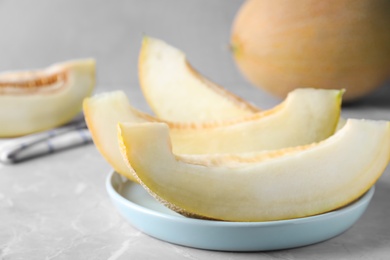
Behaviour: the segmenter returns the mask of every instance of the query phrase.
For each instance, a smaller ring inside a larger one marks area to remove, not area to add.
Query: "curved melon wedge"
[[[390,123],[382,121],[349,120],[342,129],[326,140],[312,145],[265,153],[221,155],[174,155],[171,150],[168,125],[163,123],[119,124],[119,139],[121,144],[123,157],[134,171],[141,184],[156,198],[170,208],[184,215],[230,221],[265,221],[298,218],[328,212],[348,204],[361,196],[374,184],[384,171],[390,159]]]
[[[112,92],[100,93],[88,98],[83,101],[83,109],[86,122],[94,143],[96,147],[105,160],[119,173],[132,181],[137,181],[134,177],[131,169],[127,167],[121,156],[117,138],[117,124],[120,122],[131,122],[135,123],[140,122],[151,122],[145,114],[138,111],[130,105],[129,100],[123,91],[114,91]]]
[[[141,88],[148,103],[156,115],[160,118],[166,120],[180,122],[203,122],[239,118],[259,111],[259,109],[223,88],[207,79],[195,70],[188,62],[184,53],[180,50],[158,39],[148,37],[144,37],[139,57],[139,77]]]
[[[250,116],[237,120],[224,121],[220,123],[211,124],[189,125],[168,123],[171,129],[171,135],[174,152],[178,154],[199,154],[222,153],[232,153],[249,152],[263,150],[272,150],[289,147],[308,144],[325,139],[334,133],[339,119],[341,107],[341,103],[343,91],[337,90],[303,89],[298,89],[289,93],[286,99],[280,104],[272,109],[256,113]]]
[[[68,122],[81,111],[83,99],[91,94],[95,85],[95,61],[91,59],[78,60],[55,64],[45,69],[33,71],[25,71],[7,72],[0,74],[0,137],[10,137],[23,135],[52,128]]]
[[[210,124],[202,124],[168,123],[171,129],[171,137],[174,144],[173,148],[175,153],[184,154],[230,153],[277,149],[285,147],[308,144],[322,140],[333,134],[339,117],[342,91],[336,90],[325,90],[304,89],[291,92],[287,99],[274,109],[257,113],[250,117],[239,120],[233,120]],[[132,173],[125,164],[121,156],[117,140],[117,122],[151,122],[160,120],[138,111],[130,105],[128,98],[121,90],[116,92],[103,93],[84,100],[84,114],[94,142],[97,148],[102,155],[117,172],[133,180]]]

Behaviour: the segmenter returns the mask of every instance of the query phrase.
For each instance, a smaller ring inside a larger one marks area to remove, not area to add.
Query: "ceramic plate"
[[[182,216],[165,207],[148,194],[140,185],[124,179],[117,172],[112,172],[107,179],[106,186],[109,196],[120,213],[132,226],[149,235],[168,242],[196,248],[226,251],[259,251],[284,249],[308,245],[326,240],[341,234],[353,225],[360,217],[366,209],[374,193],[374,187],[356,201],[341,209],[319,215],[297,219],[265,222],[229,222],[193,219]]]

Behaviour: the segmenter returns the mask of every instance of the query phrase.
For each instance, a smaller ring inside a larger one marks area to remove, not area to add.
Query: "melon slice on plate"
[[[56,64],[44,69],[32,71],[25,71],[5,72],[0,75],[0,137],[14,137],[52,128],[68,122],[81,111],[83,99],[91,94],[95,85],[95,62],[92,58],[83,60],[75,60]]]
[[[342,91],[336,90],[326,90],[305,89],[292,92],[285,101],[273,109],[257,113],[245,118],[205,124],[197,123],[191,124],[166,122],[170,126],[174,152],[180,154],[184,153],[189,154],[227,153],[280,149],[280,148],[307,144],[325,139],[334,133],[339,117]],[[131,122],[135,123],[146,122],[156,122],[160,120],[137,110],[131,106],[127,97],[121,90],[116,92],[103,93],[84,100],[84,112],[87,124],[91,132],[95,145],[103,156],[117,172],[133,180],[132,173],[122,159],[117,139],[117,123],[122,122]]]
[[[170,208],[184,215],[205,218],[232,221],[265,221],[298,218],[327,212],[344,206],[355,200],[365,193],[379,178],[388,164],[390,157],[390,123],[385,121],[370,121],[350,119],[342,129],[324,141],[305,146],[260,153],[217,155],[173,155],[170,141],[169,126],[164,123],[124,123],[119,126],[119,138],[123,156],[130,168],[134,169],[137,178],[150,194]]]
[[[172,129],[171,134],[174,152],[180,154],[232,153],[257,151],[262,150],[271,150],[307,144],[325,139],[334,133],[338,123],[340,115],[342,96],[343,91],[337,90],[298,89],[288,94],[290,95],[280,104],[272,109],[256,113],[250,116],[241,119],[233,120],[212,124],[189,125],[179,124],[169,124]]]
[[[152,117],[149,118],[147,115],[137,110],[131,106],[127,97],[123,91],[114,91],[112,92],[101,93],[85,99],[83,103],[83,109],[86,122],[94,143],[99,152],[114,169],[117,172],[129,179],[135,181],[132,171],[125,164],[120,154],[117,138],[117,124],[120,122],[148,122],[152,121]]]
[[[161,119],[178,122],[204,122],[217,120],[219,121],[228,119],[239,118],[260,111],[256,107],[218,85],[207,79],[199,73],[189,64],[184,53],[180,50],[158,39],[148,37],[144,37],[139,58],[139,77],[141,88],[148,103],[156,115]]]

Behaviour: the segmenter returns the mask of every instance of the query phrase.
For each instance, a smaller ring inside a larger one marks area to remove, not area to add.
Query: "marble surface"
[[[193,259],[340,259],[388,259],[390,252],[390,166],[377,183],[375,195],[367,211],[351,229],[337,237],[321,243],[305,247],[280,251],[245,253],[208,251],[184,247],[167,243],[148,236],[135,229],[119,215],[110,201],[105,189],[105,180],[111,168],[97,151],[93,144],[13,165],[0,165],[0,260],[30,259]],[[0,43],[0,70],[8,70],[41,67],[57,61],[88,56],[98,59],[98,84],[95,92],[123,89],[135,106],[145,111],[149,111],[139,89],[136,69],[137,57],[141,38],[143,33],[162,38],[186,51],[191,62],[203,73],[230,90],[264,108],[271,107],[281,101],[263,92],[250,86],[237,72],[228,49],[229,28],[235,12],[243,1],[181,1],[177,0],[153,1],[90,1],[44,1],[0,0],[0,27],[3,39]],[[390,120],[390,86],[386,85],[363,100],[343,107],[343,117]]]

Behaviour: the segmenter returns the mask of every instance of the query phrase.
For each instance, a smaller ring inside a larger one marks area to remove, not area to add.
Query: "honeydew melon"
[[[119,138],[123,157],[134,172],[137,178],[150,194],[170,208],[184,215],[196,217],[232,221],[265,221],[298,218],[327,212],[344,206],[357,199],[369,189],[382,174],[390,159],[390,123],[383,121],[370,121],[350,119],[342,129],[327,139],[315,144],[270,152],[243,154],[213,155],[179,155],[172,153],[169,125],[155,122],[145,123],[123,123],[119,125]]]
[[[285,100],[280,104],[272,109],[256,113],[250,116],[237,120],[226,121],[219,124],[210,124],[199,127],[197,125],[189,126],[183,126],[175,124],[171,136],[174,146],[173,147],[175,153],[181,154],[230,153],[247,152],[263,150],[272,150],[317,142],[326,138],[335,132],[339,120],[342,96],[343,91],[337,90],[297,89],[289,94]]]
[[[166,122],[170,126],[174,152],[180,154],[232,153],[265,150],[273,150],[281,148],[307,144],[325,139],[334,133],[339,117],[342,91],[336,90],[325,90],[303,89],[292,92],[285,101],[273,109],[257,113],[251,116],[237,120],[230,120],[207,124],[195,123],[191,124]],[[123,91],[114,91],[93,96],[84,100],[84,114],[94,142],[100,152],[116,171],[134,181],[132,172],[126,165],[120,153],[117,137],[117,123],[122,122],[140,123],[145,122],[163,122],[163,121],[139,111],[132,107]]]
[[[25,71],[5,72],[0,75],[0,137],[11,137],[24,135],[58,126],[69,121],[82,110],[82,100],[91,94],[95,85],[95,62],[92,58],[83,60],[76,60],[55,64],[44,69],[32,71]]]
[[[260,112],[260,108],[257,107],[217,84],[208,79],[194,69],[188,61],[184,52],[161,40],[153,37],[145,36],[142,41],[142,45],[139,57],[139,77],[141,88],[148,103],[154,112],[160,119],[177,122],[194,123],[204,123],[214,121],[221,121],[242,118]],[[341,128],[346,119],[340,118],[338,128]]]
[[[145,36],[143,40],[139,58],[139,77],[141,88],[148,103],[156,115],[161,119],[178,122],[205,122],[217,120],[220,121],[228,119],[238,118],[258,112],[260,110],[253,105],[206,78],[194,69],[187,60],[185,53],[161,40],[154,38]]]
[[[242,75],[254,85],[279,97],[285,97],[292,89],[307,86],[318,88],[343,88],[347,90],[344,99],[350,101],[364,97],[390,79],[390,17],[388,13],[390,6],[390,1],[355,0],[329,1],[325,4],[317,0],[289,1],[247,0],[237,13],[231,28],[231,42],[234,59]]]
[[[135,123],[140,122],[149,122],[148,118],[144,116],[145,114],[137,110],[131,106],[125,93],[121,91],[114,91],[112,92],[100,93],[88,98],[83,101],[83,109],[86,123],[91,134],[94,143],[99,152],[114,169],[119,173],[132,181],[136,181],[131,170],[127,167],[122,158],[120,152],[117,137],[117,124],[120,122],[131,122]]]

